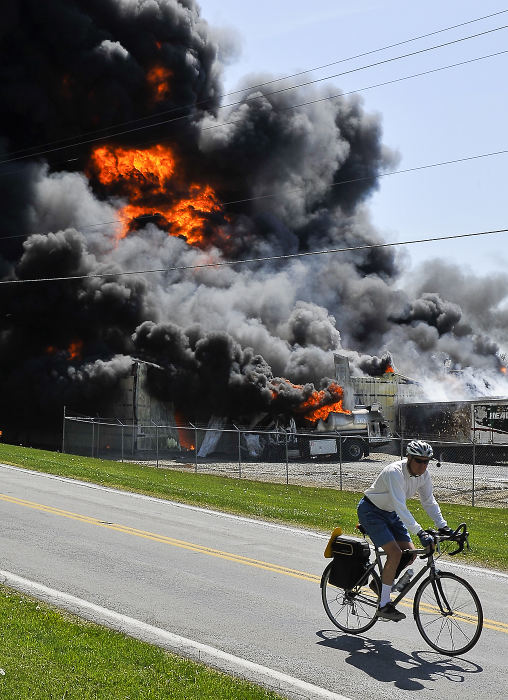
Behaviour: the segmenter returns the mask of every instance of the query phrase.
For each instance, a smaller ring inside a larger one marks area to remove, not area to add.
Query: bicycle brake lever
[[[464,549],[464,545],[466,542],[468,550],[470,549],[469,543],[468,541],[467,534],[463,534],[457,542],[459,546],[458,547],[457,549],[452,552],[449,552],[449,556],[453,556],[463,551]]]

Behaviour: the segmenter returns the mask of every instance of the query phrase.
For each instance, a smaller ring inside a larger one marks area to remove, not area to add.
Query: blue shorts
[[[381,547],[388,542],[392,541],[403,542],[410,542],[411,538],[408,531],[395,511],[387,511],[379,508],[369,501],[362,497],[357,509],[360,524],[364,527],[373,542],[376,546]]]

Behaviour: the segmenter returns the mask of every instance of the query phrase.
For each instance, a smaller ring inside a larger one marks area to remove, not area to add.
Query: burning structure
[[[330,371],[335,351],[348,355],[353,375],[375,376],[391,362],[390,349],[395,347],[401,370],[411,376],[436,378],[444,356],[467,377],[454,392],[470,384],[478,392],[504,393],[495,384],[503,380],[500,347],[506,340],[508,279],[481,280],[443,263],[422,270],[409,290],[399,275],[406,263],[392,248],[375,248],[382,240],[368,217],[367,198],[377,188],[378,176],[396,163],[397,155],[382,143],[380,118],[365,111],[360,100],[309,87],[282,91],[267,84],[268,76],[249,76],[237,99],[222,105],[221,72],[230,39],[205,23],[196,0],[53,0],[32,4],[13,0],[3,9],[0,45],[0,188],[2,207],[0,230],[0,369],[2,384],[0,422],[6,441],[19,441],[27,426],[37,426],[37,435],[59,431],[63,406],[90,415],[105,414],[137,357],[148,362],[147,387],[155,399],[172,402],[180,416],[202,423],[211,415],[229,415],[247,423],[258,413],[297,415],[322,409],[338,401]],[[284,259],[284,255],[363,245],[374,246],[337,254]],[[260,258],[256,263],[233,264],[246,258]]]
[[[102,406],[107,410],[106,414],[95,418],[72,414],[64,406],[64,416],[62,442],[63,451],[82,455],[119,457],[126,454],[140,458],[144,454],[156,453],[159,447],[174,447],[187,446],[188,431],[178,429],[172,403],[158,401],[147,389],[147,371],[149,366],[158,369],[156,365],[133,358],[129,373],[121,379],[113,400],[108,403],[103,399]],[[28,440],[44,444],[47,436],[37,434],[33,429],[26,435]],[[159,426],[164,426],[163,430],[159,430]]]
[[[382,408],[384,417],[389,423],[393,431],[398,431],[398,424],[397,419],[399,406],[407,403],[416,401],[425,397],[422,386],[417,382],[395,371],[390,367],[391,371],[377,377],[352,377],[352,382],[355,399],[358,403],[363,403],[369,405],[373,403],[379,403]]]

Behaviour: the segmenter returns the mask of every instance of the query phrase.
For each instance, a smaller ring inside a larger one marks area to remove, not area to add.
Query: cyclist
[[[407,508],[406,500],[418,493],[424,508],[439,530],[440,534],[451,534],[452,530],[448,526],[434,497],[430,475],[427,470],[428,463],[433,456],[432,445],[420,440],[413,440],[407,445],[406,458],[387,465],[380,473],[372,485],[366,490],[358,505],[358,519],[375,544],[383,549],[387,556],[382,575],[382,590],[377,613],[378,617],[394,621],[399,621],[405,618],[404,614],[396,609],[390,600],[391,588],[404,550],[415,550],[409,532],[417,534],[423,547],[430,548],[434,546],[434,541],[430,534],[424,531]],[[413,555],[405,565],[409,565],[417,556]]]

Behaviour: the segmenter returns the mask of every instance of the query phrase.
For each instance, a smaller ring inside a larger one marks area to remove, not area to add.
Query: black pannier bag
[[[337,536],[332,546],[333,559],[330,572],[329,581],[332,585],[346,589],[352,588],[361,577],[368,565],[370,554],[370,548],[368,542],[345,536]]]

